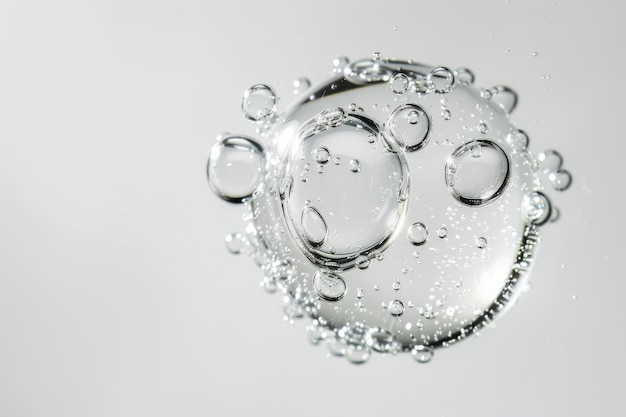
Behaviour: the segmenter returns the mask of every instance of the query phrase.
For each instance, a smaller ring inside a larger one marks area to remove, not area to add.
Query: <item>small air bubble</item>
[[[486,238],[483,237],[479,237],[476,241],[476,245],[479,249],[483,249],[487,247],[487,242]]]
[[[399,316],[403,314],[404,310],[404,305],[401,301],[397,300],[393,300],[389,305],[389,311],[391,315],[395,316]]]
[[[359,160],[353,159],[349,161],[349,167],[351,171],[356,173],[360,171],[361,167]]]

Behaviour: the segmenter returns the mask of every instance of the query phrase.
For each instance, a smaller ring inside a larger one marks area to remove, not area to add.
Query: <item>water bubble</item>
[[[430,129],[430,121],[428,116],[422,108],[414,104],[405,104],[396,108],[391,114],[385,123],[385,139],[390,141],[389,145],[393,149],[398,147],[409,152],[416,151],[420,149],[426,144]]]
[[[309,79],[307,78],[299,78],[295,80],[294,80],[292,86],[293,84],[293,93],[294,95],[298,95],[305,91],[311,87],[311,83]]]
[[[302,211],[301,218],[302,228],[307,241],[309,244],[315,247],[322,245],[326,238],[328,233],[327,226],[323,218],[316,208],[311,206],[307,206]]]
[[[322,111],[315,119],[316,128],[317,127],[322,129],[326,126],[331,127],[336,127],[340,126],[344,123],[346,114],[342,108],[332,108]]]
[[[411,354],[415,361],[419,363],[427,363],[431,361],[434,355],[433,349],[427,346],[417,345],[411,350]]]
[[[489,91],[489,98],[507,113],[507,114],[513,112],[517,105],[518,99],[517,93],[511,89],[505,86],[497,85],[499,86],[492,87]]]
[[[478,247],[476,248],[483,249],[487,247],[487,239],[483,237],[479,237],[476,241],[476,245]]]
[[[447,237],[448,231],[445,227],[441,227],[437,232],[438,237],[443,238]]]
[[[562,166],[562,157],[557,151],[553,150],[547,150],[540,153],[537,158],[541,167],[545,173],[551,173],[560,171]]]
[[[250,120],[256,122],[261,121],[268,118],[276,111],[277,97],[274,91],[269,86],[262,84],[257,84],[245,90],[242,101],[242,110],[245,117]]]
[[[543,193],[536,191],[524,196],[522,203],[522,212],[528,223],[539,226],[544,224],[551,218],[551,204],[548,198]]]
[[[395,300],[390,303],[389,307],[389,311],[391,315],[395,316],[399,316],[403,314],[405,309],[404,305],[401,301],[397,300]]]
[[[329,160],[331,155],[329,150],[325,147],[321,146],[322,147],[317,147],[312,150],[312,154],[314,159],[317,163],[324,164],[326,164]]]
[[[317,271],[314,276],[313,286],[316,293],[324,300],[333,302],[342,299],[346,292],[346,285],[343,279],[338,275],[334,273],[325,271]]]
[[[481,122],[478,127],[478,129],[481,134],[485,134],[488,132],[489,128],[487,123],[485,122]]]
[[[355,346],[351,344],[348,348],[345,356],[351,363],[356,364],[362,364],[368,361],[370,356],[370,350],[366,346],[358,345]]]
[[[351,159],[349,163],[349,167],[352,172],[359,172],[361,168],[360,162],[358,160],[354,159]]]
[[[515,150],[521,151],[527,149],[529,143],[529,139],[526,133],[522,130],[517,129],[511,132],[506,138],[507,143]]]
[[[373,55],[373,60],[376,61],[380,61],[382,60],[382,56],[380,52],[374,52]]]
[[[410,242],[414,245],[418,246],[423,244],[427,241],[428,237],[428,231],[426,227],[423,223],[417,222],[411,225],[408,230],[408,238]]]
[[[367,332],[365,336],[365,341],[368,346],[376,352],[385,353],[392,351],[394,344],[394,339],[392,334],[388,331],[378,327],[374,327]]]
[[[489,140],[475,140],[464,144],[454,151],[446,164],[445,171],[445,177],[448,188],[454,197],[462,203],[473,206],[479,206],[489,203],[501,195],[506,187],[509,177],[509,159],[500,146]]]
[[[370,264],[370,260],[367,256],[363,255],[361,255],[356,258],[356,264],[359,269],[364,269],[368,268]]]
[[[459,68],[455,71],[457,80],[462,84],[460,85],[467,86],[473,84],[475,80],[475,77],[472,71],[467,68],[463,67]]]
[[[401,283],[399,281],[395,281],[392,286],[392,288],[396,291],[400,290],[401,288]]]
[[[408,89],[410,84],[410,79],[406,74],[402,73],[397,73],[390,79],[389,84],[391,89],[393,93],[400,95],[405,93]]]
[[[554,189],[558,191],[563,191],[569,188],[571,184],[572,179],[570,173],[566,170],[560,170],[549,174],[549,179]]]
[[[262,146],[252,139],[241,136],[230,136],[223,139],[212,147],[207,166],[207,175],[211,187],[220,198],[233,203],[241,203],[250,198],[260,185],[265,173],[265,156]]]
[[[441,118],[445,120],[450,120],[451,118],[451,112],[447,109],[443,109],[441,113]]]
[[[233,254],[240,254],[244,244],[243,236],[239,233],[233,233],[226,236],[225,241],[226,246],[229,252]]]
[[[430,70],[426,77],[426,82],[428,89],[438,94],[442,94],[449,93],[453,88],[455,84],[456,79],[454,73],[449,69],[443,66],[439,66]]]
[[[348,65],[349,61],[348,57],[342,56],[341,56],[334,59],[333,58],[332,64],[333,68],[332,69],[332,73],[338,74],[344,72],[344,68]]]

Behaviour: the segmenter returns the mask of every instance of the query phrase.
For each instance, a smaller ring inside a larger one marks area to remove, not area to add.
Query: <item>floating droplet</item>
[[[368,268],[370,264],[370,258],[364,255],[359,255],[356,260],[356,264],[359,269],[364,269]]]
[[[562,166],[562,157],[557,151],[553,150],[547,150],[540,153],[537,158],[542,169],[544,173],[551,173],[560,171]]]
[[[312,155],[314,159],[317,163],[324,164],[326,164],[329,160],[331,155],[329,150],[325,147],[321,146],[322,147],[317,147],[312,150]]]
[[[408,238],[410,242],[414,245],[418,246],[423,244],[427,241],[428,237],[428,231],[426,227],[423,223],[417,222],[409,226],[408,233]]]
[[[476,140],[464,144],[455,150],[446,164],[445,171],[446,182],[450,191],[455,198],[465,204],[475,206],[483,205],[492,201],[502,194],[508,182],[509,174],[509,162],[508,158],[500,146],[489,140]]]
[[[262,146],[252,139],[239,136],[229,136],[212,147],[207,166],[207,174],[211,187],[220,198],[233,203],[241,203],[248,199],[257,189],[261,183],[265,172],[265,158]]]
[[[358,345],[350,345],[347,350],[345,356],[347,360],[354,364],[362,364],[368,361],[370,356],[370,350],[366,346]]]
[[[394,341],[393,336],[391,333],[381,328],[375,327],[377,328],[372,328],[366,333],[365,337],[365,341],[368,346],[375,351],[379,352],[384,353],[390,352],[393,348]]]
[[[461,85],[467,86],[473,84],[475,80],[475,77],[472,71],[467,68],[461,67],[456,70],[456,76],[457,80],[461,83]]]
[[[448,109],[444,109],[443,111],[442,109],[441,115],[442,119],[446,120],[450,120],[451,118],[451,113]]]
[[[507,113],[511,113],[516,107],[518,102],[517,93],[508,87],[499,85],[494,87],[490,89],[489,94],[491,101],[495,103]]]
[[[481,122],[478,127],[478,129],[481,134],[485,134],[488,132],[489,128],[487,123],[485,122]]]
[[[571,181],[571,177],[570,173],[566,170],[560,170],[549,174],[549,179],[554,189],[558,191],[563,191],[569,188]]]
[[[395,316],[399,316],[403,314],[404,312],[404,305],[401,301],[397,300],[395,300],[390,303],[389,307],[389,311],[391,315]]]
[[[449,69],[445,67],[441,66],[430,70],[426,77],[426,82],[428,89],[438,94],[442,94],[450,92],[453,88],[455,84],[456,79],[454,73]]]
[[[428,116],[422,108],[414,104],[405,104],[396,108],[391,114],[385,123],[385,139],[391,142],[387,144],[393,149],[398,147],[410,152],[419,150],[426,144],[430,129],[430,121]]]
[[[349,163],[349,167],[352,172],[359,172],[361,168],[360,162],[358,160],[354,159],[351,159]]]
[[[338,275],[330,272],[322,271],[317,271],[314,276],[313,285],[316,292],[321,298],[327,301],[337,301],[344,297],[346,290],[346,285],[343,279]]]
[[[373,55],[373,60],[376,61],[380,61],[382,60],[382,56],[380,52],[374,52]]]
[[[524,131],[520,130],[514,130],[507,136],[506,140],[509,145],[515,150],[521,151],[527,149],[529,142],[528,136]]]
[[[402,73],[396,73],[389,81],[390,88],[392,92],[399,95],[404,94],[408,90],[410,83],[410,79],[406,74]]]
[[[258,122],[270,117],[276,110],[277,97],[275,93],[269,86],[262,84],[257,84],[247,89],[244,93],[242,101],[242,110],[245,117],[251,121]]]
[[[229,252],[233,254],[240,254],[244,244],[243,236],[239,233],[233,233],[226,236],[225,241],[226,246]]]
[[[299,78],[293,81],[293,93],[294,95],[298,95],[302,93],[311,87],[311,83],[309,79],[307,78]]]
[[[479,237],[476,241],[476,245],[479,249],[483,249],[487,247],[487,239],[483,237]]]
[[[396,291],[400,290],[401,288],[401,283],[399,281],[395,281],[392,285],[392,288]]]
[[[333,59],[332,63],[333,67],[332,69],[332,73],[338,74],[344,72],[344,68],[348,65],[349,61],[348,57],[342,56],[341,56],[334,59]]]
[[[325,240],[328,233],[327,226],[323,218],[316,208],[307,205],[302,211],[301,218],[302,228],[306,239],[309,244],[315,247],[320,246]]]
[[[447,237],[448,231],[445,227],[441,227],[437,232],[438,237],[443,238]]]
[[[522,212],[527,221],[532,224],[539,226],[544,224],[551,218],[551,205],[549,200],[543,193],[536,191],[524,196],[522,203]]]
[[[433,357],[434,353],[432,348],[423,345],[419,345],[414,347],[411,351],[412,357],[419,363],[427,363],[431,361]]]

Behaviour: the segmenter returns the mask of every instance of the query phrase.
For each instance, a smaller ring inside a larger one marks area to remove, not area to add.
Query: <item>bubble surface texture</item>
[[[360,365],[379,353],[410,356],[418,363],[429,363],[437,349],[453,345],[492,322],[524,292],[543,229],[567,214],[553,207],[551,198],[570,187],[573,179],[558,151],[531,152],[528,135],[509,120],[518,103],[518,94],[508,87],[478,87],[470,69],[423,65],[413,61],[389,59],[380,53],[353,62],[342,56],[333,60],[329,79],[312,86],[305,77],[293,84],[295,92],[308,91],[282,110],[277,95],[264,83],[249,88],[241,105],[245,116],[256,124],[256,137],[228,136],[213,146],[207,167],[210,186],[221,199],[244,205],[244,232],[234,232],[226,238],[226,249],[232,253],[249,255],[260,268],[261,286],[269,293],[279,292],[289,301],[284,311],[289,321],[307,316],[312,322],[308,335],[313,344],[326,344],[330,354]]]

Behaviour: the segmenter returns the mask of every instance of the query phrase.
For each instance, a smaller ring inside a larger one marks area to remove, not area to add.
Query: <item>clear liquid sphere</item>
[[[305,314],[315,321],[313,340],[326,340],[331,353],[361,364],[374,352],[407,352],[419,363],[431,361],[434,349],[449,346],[480,329],[508,307],[521,294],[532,266],[541,227],[552,218],[551,205],[529,146],[528,136],[508,119],[518,99],[513,90],[501,88],[485,89],[474,87],[474,75],[464,67],[457,70],[386,59],[379,55],[350,63],[346,58],[335,59],[330,79],[308,89],[307,94],[273,117],[262,134],[266,149],[247,146],[249,177],[236,193],[229,188],[230,160],[238,158],[220,156],[231,149],[220,144],[208,171],[225,172],[225,177],[210,181],[219,196],[248,201],[251,212],[246,229],[245,248],[263,271],[263,285],[270,290],[280,289]],[[555,190],[568,188],[571,176],[552,160],[550,183]]]

